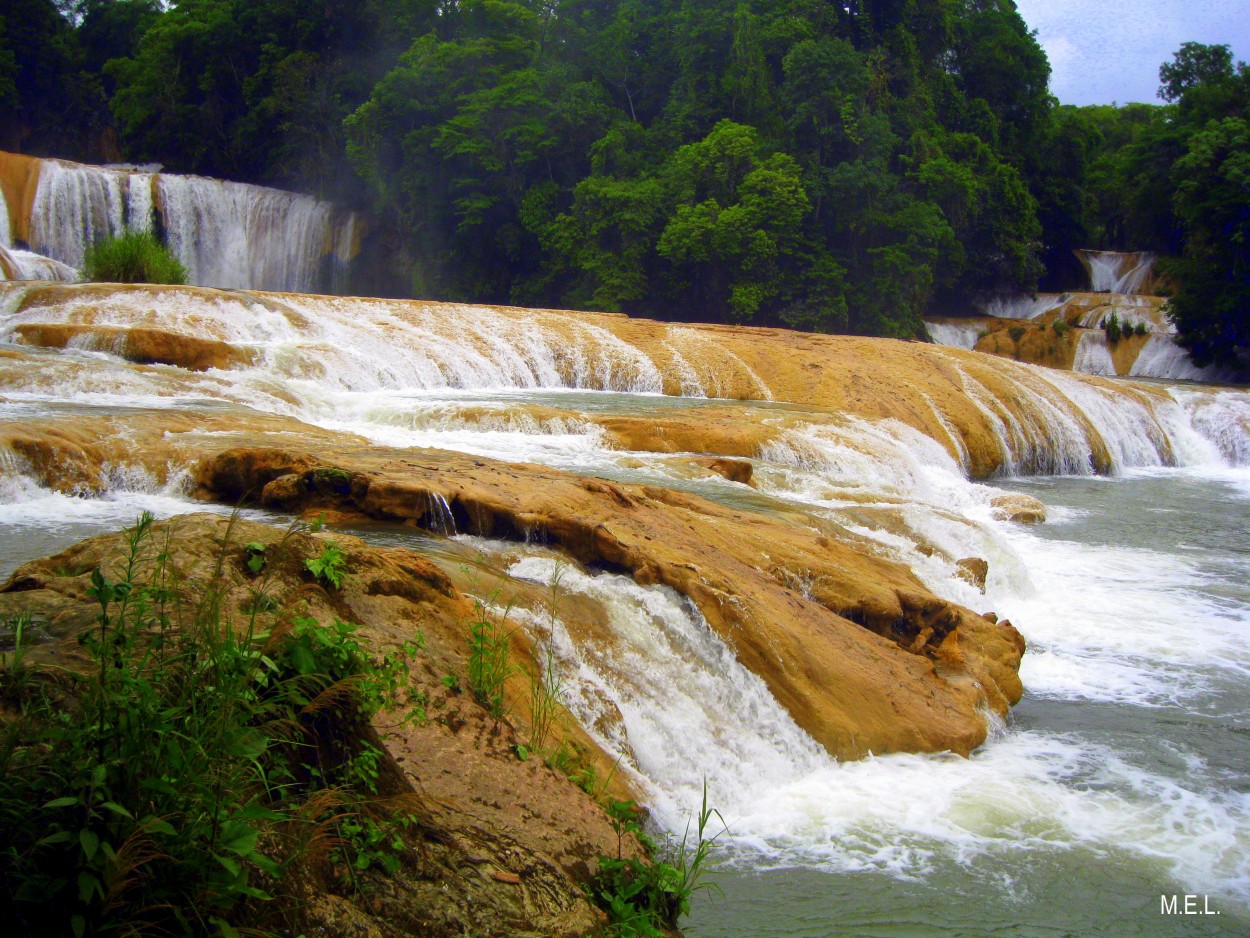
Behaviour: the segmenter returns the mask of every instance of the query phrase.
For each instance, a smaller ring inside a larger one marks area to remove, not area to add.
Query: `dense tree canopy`
[[[1221,356],[1243,341],[1237,330],[1198,325],[1197,311],[1244,309],[1246,73],[1224,47],[1186,44],[1161,71],[1163,107],[1062,108],[1047,94],[1049,64],[1011,0],[183,0],[10,0],[0,24],[0,116],[20,128],[0,145],[86,159],[108,150],[115,133],[121,157],[187,171],[302,189],[370,209],[374,240],[386,253],[358,289],[455,299],[598,308],[666,316],[905,336],[918,335],[923,312],[963,308],[977,293],[1077,285],[1073,247],[1145,247],[1177,255],[1175,312],[1196,356]]]

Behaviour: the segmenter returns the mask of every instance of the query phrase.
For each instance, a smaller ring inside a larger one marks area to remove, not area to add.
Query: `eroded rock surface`
[[[859,553],[837,540],[838,530],[816,531],[812,518],[740,512],[670,490],[580,478],[546,468],[502,463],[440,451],[412,452],[372,447],[313,453],[294,449],[234,448],[201,462],[195,476],[205,496],[227,501],[247,497],[264,505],[298,513],[332,507],[341,516],[407,521],[438,527],[446,504],[459,531],[498,538],[535,540],[557,545],[582,563],[627,571],[641,583],[663,583],[690,597],[746,667],[760,675],[797,722],[835,755],[846,758],[893,751],[972,751],[985,737],[984,707],[1003,715],[1022,693],[1016,671],[1025,645],[1018,633],[935,597],[903,566]]]

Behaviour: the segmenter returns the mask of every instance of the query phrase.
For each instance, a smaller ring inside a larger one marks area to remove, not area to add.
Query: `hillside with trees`
[[[1162,72],[1168,105],[1076,109],[1050,97],[1046,56],[1009,0],[319,0],[14,0],[0,29],[0,122],[13,128],[0,146],[40,155],[163,163],[166,169],[300,189],[370,211],[375,251],[360,288],[379,294],[618,311],[655,316],[906,337],[920,334],[923,313],[958,311],[979,293],[1076,286],[1073,247],[1155,249],[1175,256],[1176,314],[1196,357],[1225,358],[1244,344],[1246,191],[1248,75],[1224,47],[1187,45]]]

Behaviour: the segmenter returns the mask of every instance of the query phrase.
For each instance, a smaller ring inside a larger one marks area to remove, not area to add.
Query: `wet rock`
[[[991,502],[994,518],[1024,524],[1039,524],[1047,521],[1047,508],[1040,500],[1028,495],[1012,493],[996,496]]]
[[[956,562],[956,572],[959,577],[977,588],[980,592],[984,593],[986,588],[986,581],[988,574],[988,562],[981,558],[970,557],[961,559]]]
[[[1016,672],[1024,644],[1017,633],[931,595],[905,567],[860,552],[813,529],[811,516],[782,517],[743,513],[682,492],[576,477],[553,469],[502,463],[443,451],[394,450],[375,446],[318,450],[234,448],[203,459],[195,472],[203,496],[222,500],[250,493],[262,503],[290,508],[294,492],[303,511],[433,524],[430,505],[443,505],[462,533],[517,540],[538,537],[584,564],[628,572],[644,582],[664,584],[689,597],[747,667],[760,675],[797,722],[833,753],[845,758],[892,751],[970,751],[985,738],[984,707],[1003,713],[1022,693]],[[348,476],[352,484],[337,487],[314,484],[328,469]]]
[[[753,466],[749,461],[737,459],[723,458],[704,458],[695,460],[696,463],[718,474],[730,481],[747,485],[752,485]]]

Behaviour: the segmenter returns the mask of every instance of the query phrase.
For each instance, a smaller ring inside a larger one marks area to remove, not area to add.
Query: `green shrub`
[[[96,242],[87,249],[82,272],[84,279],[89,281],[126,283],[183,284],[187,281],[187,270],[151,232],[129,230],[122,234]]]
[[[1019,342],[1026,332],[1025,328],[1021,326],[1014,326],[1009,328],[1008,332],[1011,338],[1015,342]]]
[[[1056,319],[1052,324],[1052,328],[1056,335],[1062,337],[1071,331],[1071,326],[1064,320],[1060,319]]]

